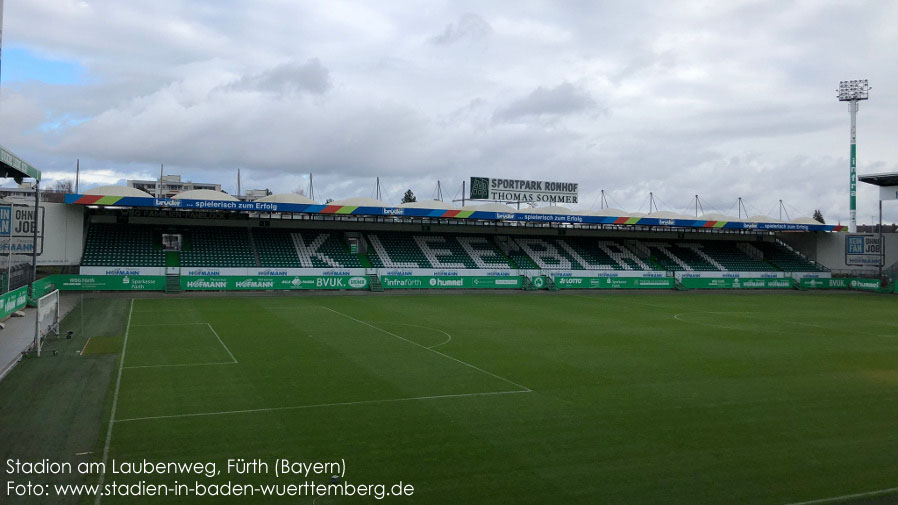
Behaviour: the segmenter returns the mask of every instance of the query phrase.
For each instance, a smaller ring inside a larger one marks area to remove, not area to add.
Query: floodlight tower
[[[859,109],[858,101],[869,99],[869,92],[870,88],[867,79],[860,80],[840,81],[839,87],[837,91],[838,101],[849,102],[850,120],[851,125],[850,136],[850,196],[849,219],[849,232],[853,233],[856,232],[856,116]]]

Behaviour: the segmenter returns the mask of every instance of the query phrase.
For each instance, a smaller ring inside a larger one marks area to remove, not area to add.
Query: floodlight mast
[[[850,137],[850,190],[849,213],[849,232],[853,233],[857,231],[856,214],[856,117],[859,109],[858,101],[868,99],[870,87],[867,79],[860,80],[840,81],[839,87],[837,91],[838,101],[849,102],[850,120],[851,124]]]

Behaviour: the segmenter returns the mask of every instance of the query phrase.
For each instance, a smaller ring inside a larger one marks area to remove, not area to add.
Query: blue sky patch
[[[79,84],[84,81],[85,69],[78,62],[46,59],[25,48],[9,47],[2,50],[2,74],[0,78],[5,83],[35,81],[58,85]]]

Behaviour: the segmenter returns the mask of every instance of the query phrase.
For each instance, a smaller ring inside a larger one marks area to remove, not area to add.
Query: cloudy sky
[[[269,188],[278,193],[306,186],[311,171],[319,199],[374,195],[374,177],[381,176],[384,200],[393,203],[410,187],[420,199],[432,197],[438,179],[447,199],[460,197],[461,182],[471,176],[547,179],[581,183],[581,208],[599,208],[599,191],[604,189],[612,206],[646,213],[651,190],[661,210],[693,212],[694,195],[699,194],[705,210],[735,214],[737,197],[743,197],[750,213],[777,215],[781,198],[790,217],[809,216],[818,207],[829,223],[848,221],[848,106],[834,98],[839,79],[869,78],[873,91],[859,113],[859,174],[898,171],[898,3],[883,1],[537,1],[432,1],[156,0],[149,2],[110,0],[5,0],[0,118],[0,142],[45,172],[47,179],[73,178],[76,158],[82,160],[82,186],[115,183],[128,178],[155,178],[162,162],[167,172],[200,182],[221,182],[228,192],[236,191],[236,169],[242,169],[244,188]],[[860,185],[858,221],[871,222],[876,211],[876,191]],[[898,221],[898,204],[886,206],[886,221]]]

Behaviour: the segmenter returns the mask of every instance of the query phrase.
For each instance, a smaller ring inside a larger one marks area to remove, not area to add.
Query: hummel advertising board
[[[578,203],[578,183],[537,180],[524,180],[478,177],[471,177],[470,186],[470,200],[493,200],[517,202],[574,203]]]

